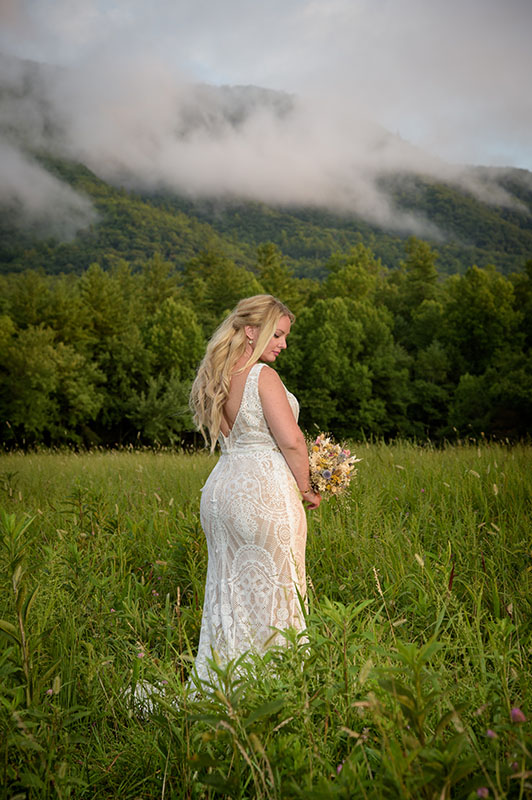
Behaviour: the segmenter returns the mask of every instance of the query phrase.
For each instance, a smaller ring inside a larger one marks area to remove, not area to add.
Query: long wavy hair
[[[190,404],[194,421],[207,443],[206,430],[209,436],[211,453],[214,449],[221,427],[223,409],[229,393],[231,376],[238,361],[245,352],[248,343],[245,331],[246,326],[257,327],[258,335],[251,356],[241,369],[244,370],[258,361],[275,332],[280,318],[287,315],[292,323],[295,317],[285,304],[271,295],[262,294],[243,299],[220,325],[211,338],[191,389]]]

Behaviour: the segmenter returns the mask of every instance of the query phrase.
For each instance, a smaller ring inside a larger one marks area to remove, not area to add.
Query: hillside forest
[[[446,275],[438,270],[438,253],[428,242],[412,237],[405,242],[399,266],[391,268],[362,242],[331,254],[321,267],[322,277],[297,276],[279,246],[271,242],[258,245],[247,267],[213,244],[177,265],[160,254],[133,263],[116,257],[111,264],[93,263],[84,271],[50,274],[37,267],[0,274],[0,435],[5,448],[25,448],[37,445],[58,446],[177,445],[201,442],[193,432],[187,401],[190,385],[208,338],[224,316],[243,296],[264,292],[279,296],[297,315],[287,347],[276,364],[283,380],[300,401],[302,426],[311,433],[318,429],[332,432],[337,438],[408,437],[438,441],[472,435],[515,439],[529,434],[532,428],[532,259],[506,276],[492,266],[470,266],[461,273]]]

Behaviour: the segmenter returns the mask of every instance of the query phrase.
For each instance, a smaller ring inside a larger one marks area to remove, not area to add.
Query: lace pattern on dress
[[[262,653],[271,643],[281,643],[284,639],[272,628],[294,627],[300,631],[304,624],[298,593],[303,598],[306,592],[305,561],[306,533],[306,517],[294,478],[270,431],[263,413],[258,388],[259,375],[265,364],[255,364],[247,377],[238,413],[229,436],[220,435],[221,456],[202,490],[200,516],[208,547],[208,564],[203,615],[196,666],[199,679],[209,679],[208,658],[224,663],[248,650]],[[289,403],[297,420],[299,408],[296,398],[287,391]]]

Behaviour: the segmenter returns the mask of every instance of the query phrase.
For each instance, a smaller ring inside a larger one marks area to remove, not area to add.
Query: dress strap
[[[245,391],[248,387],[248,383],[250,389],[258,398],[258,384],[260,373],[265,364],[261,362],[258,362],[252,366],[246,382]]]

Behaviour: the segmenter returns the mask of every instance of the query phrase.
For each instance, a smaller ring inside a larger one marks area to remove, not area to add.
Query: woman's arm
[[[259,392],[265,417],[271,431],[292,472],[305,501],[311,509],[317,508],[321,501],[321,496],[311,490],[310,483],[308,452],[304,436],[295,419],[287,397],[285,389],[277,373],[267,365],[261,370],[259,378]]]

